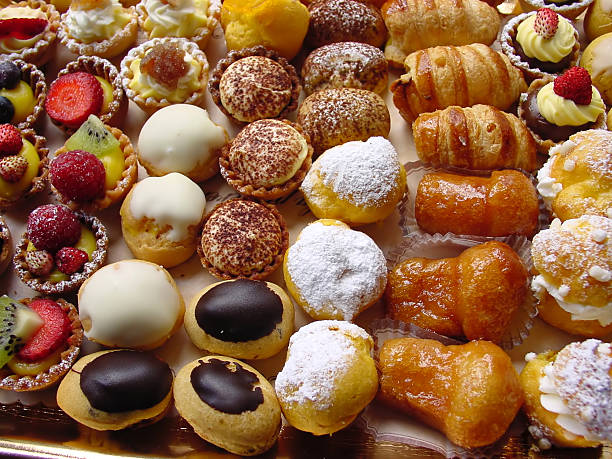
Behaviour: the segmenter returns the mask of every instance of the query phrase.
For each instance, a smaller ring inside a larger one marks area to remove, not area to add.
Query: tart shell
[[[0,216],[0,239],[2,242],[2,247],[0,251],[0,274],[2,274],[7,268],[11,258],[12,246],[12,239],[9,227],[5,221],[4,217]]]
[[[32,113],[23,121],[17,124],[17,128],[22,130],[34,127],[44,110],[44,103],[47,91],[47,86],[44,74],[34,65],[19,59],[12,60],[21,71],[21,79],[27,83],[31,88],[36,102]]]

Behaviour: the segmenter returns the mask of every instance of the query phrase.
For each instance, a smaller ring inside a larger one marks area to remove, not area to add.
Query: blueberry
[[[3,96],[0,96],[0,124],[10,123],[14,115],[14,107],[11,101],[7,98]]]
[[[5,88],[12,89],[18,84],[21,79],[21,71],[12,61],[4,60],[0,62],[0,88]]]

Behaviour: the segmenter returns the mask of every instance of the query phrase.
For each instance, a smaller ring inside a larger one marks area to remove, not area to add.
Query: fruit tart
[[[19,391],[32,391],[45,389],[57,383],[70,369],[78,357],[83,337],[83,330],[75,306],[61,298],[55,300],[41,297],[35,298],[27,298],[16,301],[5,295],[0,298],[0,315],[2,319],[3,328],[0,334],[1,345],[0,358],[0,389]]]
[[[592,0],[519,0],[519,4],[523,12],[527,12],[539,9],[544,7],[549,8],[569,19],[574,19],[587,9],[589,5],[594,1]]]
[[[122,53],[136,40],[138,29],[137,16],[133,7],[124,8],[118,0],[73,0],[67,12],[61,15],[61,23],[58,33],[61,43],[74,53],[80,55],[94,55],[104,58],[111,58]]]
[[[12,246],[12,239],[11,235],[10,230],[4,218],[0,216],[0,274],[2,274],[7,268],[11,258]]]
[[[42,113],[47,90],[47,86],[44,74],[33,65],[19,59],[0,61],[0,123],[10,123],[15,125],[20,129],[32,128]]]
[[[129,138],[119,129],[106,125],[96,115],[91,115],[56,153],[50,168],[50,180],[52,189],[60,201],[73,209],[79,209],[89,212],[98,211],[122,200],[136,181],[138,173],[137,156]]]
[[[20,202],[22,198],[26,198],[38,193],[45,189],[47,181],[48,167],[48,151],[45,138],[36,134],[32,129],[20,130],[10,124],[1,124],[0,129],[0,209],[6,209]]]
[[[33,210],[28,218],[26,231],[17,246],[13,262],[18,276],[28,287],[46,294],[58,295],[76,290],[88,278],[104,264],[107,255],[108,241],[107,231],[100,221],[95,217],[71,211],[66,205],[47,204]]]
[[[209,65],[206,56],[195,43],[183,38],[154,38],[130,50],[121,62],[121,75],[122,83],[128,98],[135,102],[141,109],[150,114],[161,108],[172,104],[183,103],[195,105],[203,105],[209,70]]]
[[[60,22],[60,16],[54,6],[41,0],[25,0],[17,3],[12,3],[0,9],[0,56],[6,56],[10,59],[21,59],[39,66],[45,64],[53,54],[55,42]]]

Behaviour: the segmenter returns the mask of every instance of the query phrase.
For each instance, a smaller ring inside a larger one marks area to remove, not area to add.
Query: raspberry
[[[56,301],[48,299],[35,299],[28,305],[45,321],[40,329],[27,341],[25,345],[17,354],[20,359],[31,362],[42,360],[53,352],[66,342],[71,333],[71,323],[67,314]]]
[[[2,124],[0,127],[0,156],[15,155],[21,150],[23,143],[20,131],[14,126],[10,124]]]
[[[537,11],[535,20],[534,25],[534,30],[536,33],[544,38],[548,39],[553,37],[557,31],[559,20],[557,13],[552,10],[548,8],[542,8]]]
[[[93,154],[82,150],[75,150],[64,153],[55,158],[50,167],[51,184],[63,195],[69,199],[76,202],[87,202],[103,195],[104,191],[106,174],[103,163]]]
[[[592,84],[590,76],[587,70],[581,67],[572,67],[555,79],[553,87],[554,93],[561,97],[571,100],[580,105],[587,105],[591,103],[592,93]]]
[[[37,276],[45,276],[49,274],[53,268],[54,264],[53,258],[51,254],[45,250],[38,250],[34,251],[30,251],[26,252],[25,259],[29,271],[33,274]]]
[[[56,253],[55,260],[58,270],[63,273],[69,275],[81,270],[83,266],[89,259],[88,255],[85,251],[72,247],[63,247]]]
[[[28,167],[28,161],[24,157],[17,155],[7,156],[0,159],[0,177],[5,180],[12,183],[16,183],[22,178],[26,171]]]
[[[75,213],[65,206],[52,204],[48,204],[39,207],[33,210],[28,217],[26,233],[27,237],[38,250],[47,250],[53,254],[62,247],[74,245],[79,240],[81,232],[81,225]]]

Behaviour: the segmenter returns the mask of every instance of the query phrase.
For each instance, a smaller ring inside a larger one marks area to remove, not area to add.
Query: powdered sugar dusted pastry
[[[304,228],[296,241],[286,252],[284,263],[284,278],[289,291],[297,303],[315,320],[330,319],[351,321],[361,312],[374,304],[382,296],[387,280],[387,271],[385,257],[380,249],[368,235],[352,230],[342,222],[335,220],[318,220]]]
[[[549,449],[552,445],[566,447],[594,447],[612,441],[612,349],[609,343],[604,343],[595,339],[590,339],[583,342],[572,343],[557,352],[550,351],[536,355],[531,353],[524,356],[527,363],[519,376],[525,395],[524,409],[532,424],[528,431],[538,440],[537,445],[542,449]]]
[[[519,3],[521,10],[527,12],[546,7],[551,9],[557,13],[569,19],[574,19],[587,9],[589,5],[594,1],[592,0],[572,0],[568,1],[558,0],[554,1],[542,0],[520,0]]]
[[[364,330],[357,326],[343,321],[323,320],[314,322],[304,326],[291,337],[286,362],[276,379],[275,388],[283,413],[289,424],[298,429],[318,435],[331,434],[349,425],[374,397],[378,388],[378,376],[375,363],[372,357],[373,340]]]

